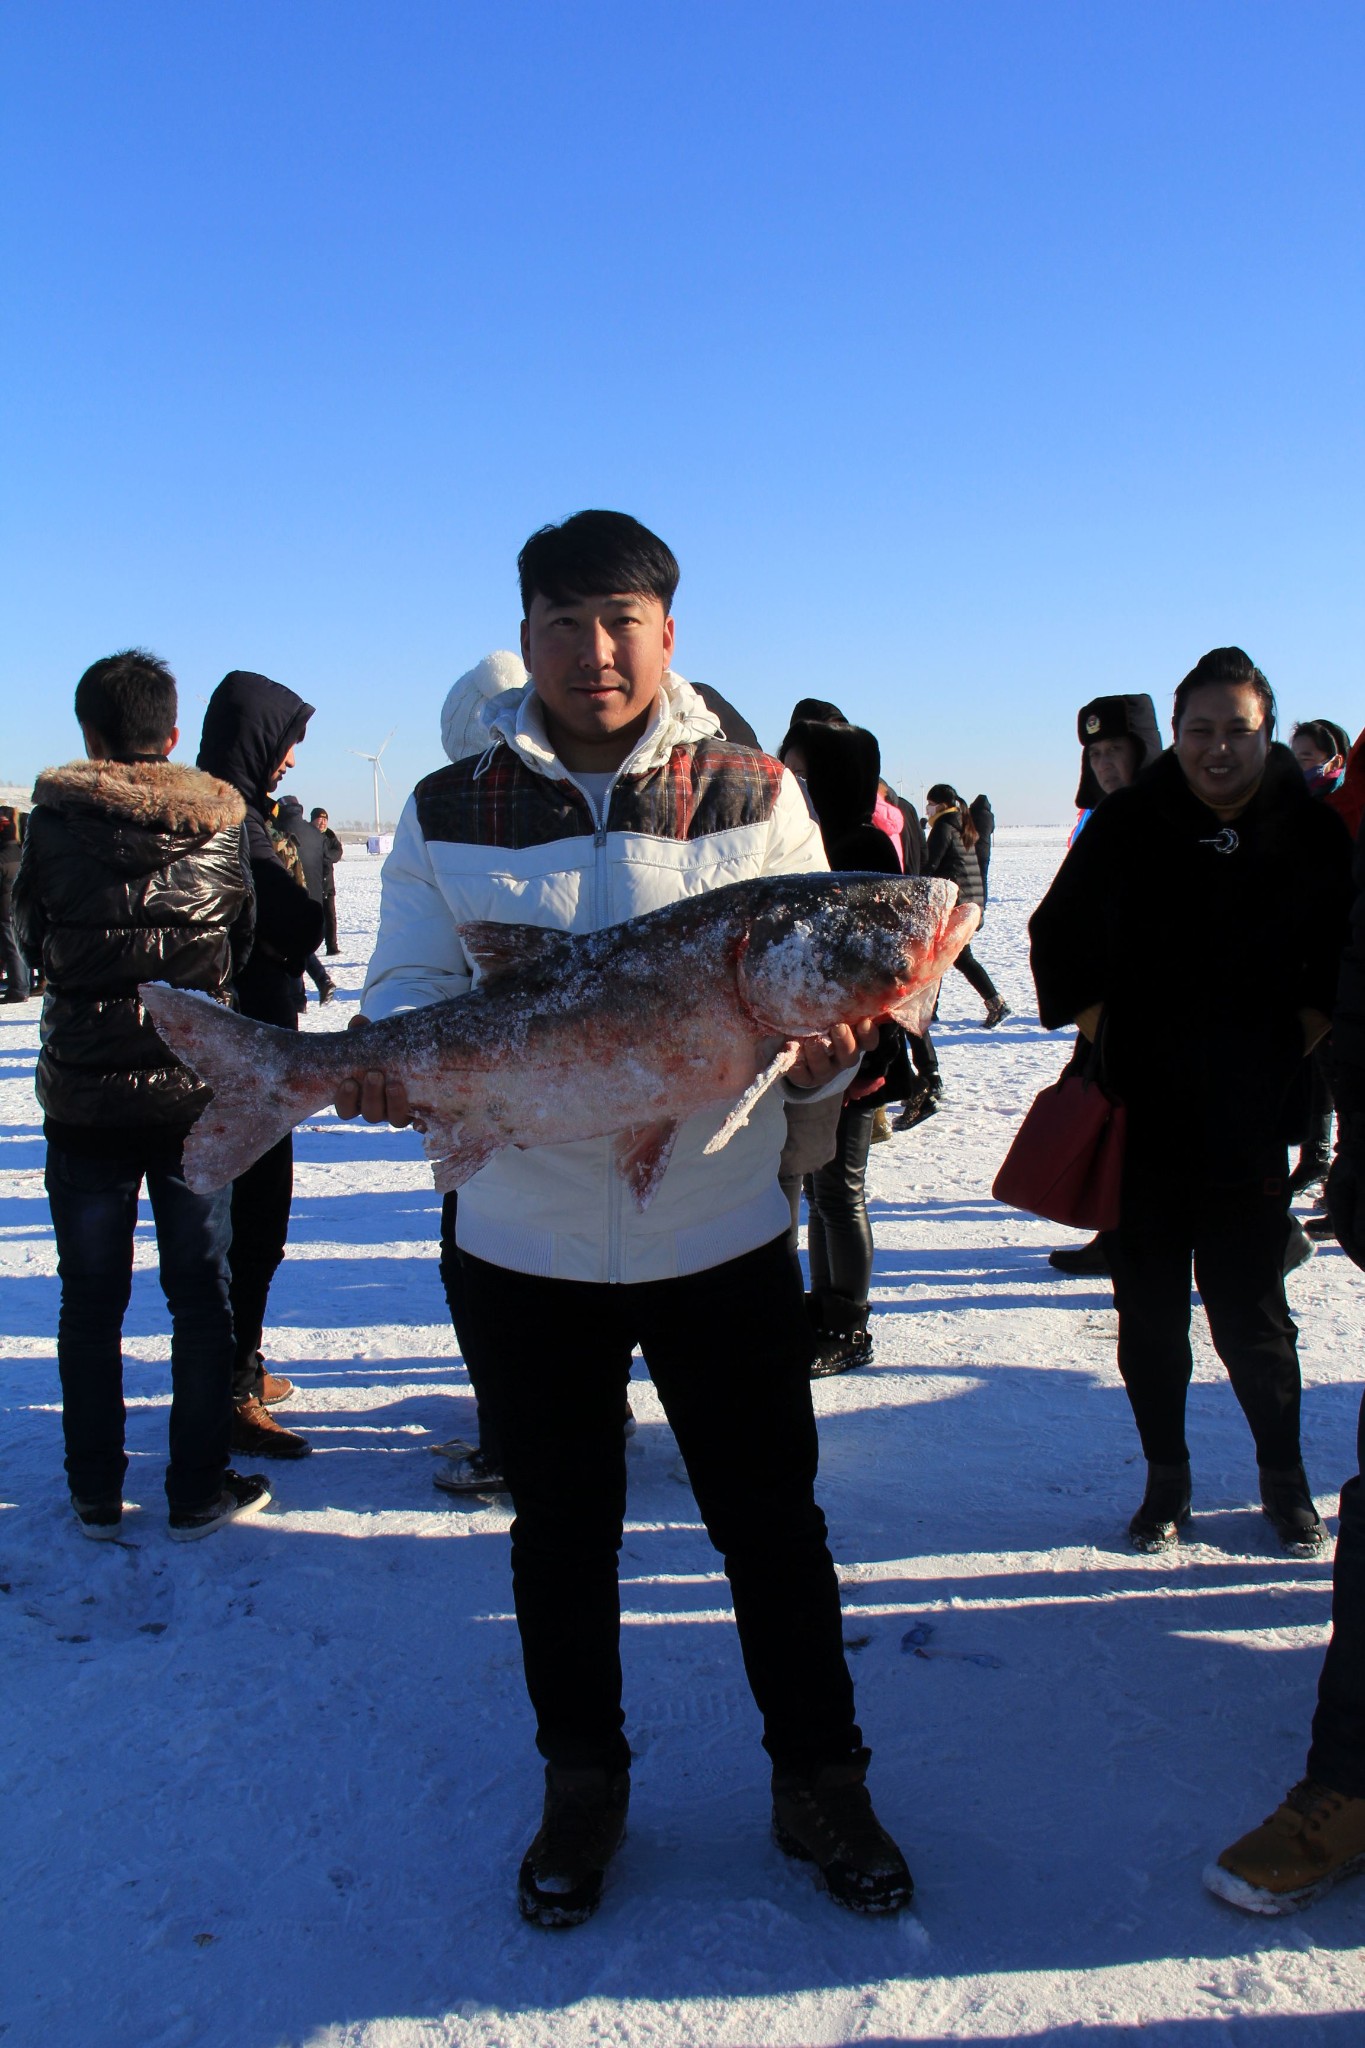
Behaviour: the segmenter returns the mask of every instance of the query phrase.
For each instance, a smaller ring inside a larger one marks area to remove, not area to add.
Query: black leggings
[[[1208,1320],[1211,1338],[1251,1429],[1260,1466],[1283,1470],[1299,1463],[1300,1380],[1295,1327],[1287,1311],[1282,1269],[1290,1222],[1283,1195],[1204,1192],[1190,1214],[1148,1223],[1125,1223],[1104,1235],[1118,1314],[1118,1362],[1148,1462],[1180,1465],[1189,1455],[1185,1432],[1186,1395],[1191,1375],[1191,1265]]]
[[[986,969],[975,959],[969,946],[959,954],[954,965],[984,1002],[991,1004],[998,1000],[998,992]]]
[[[292,1199],[293,1173],[292,1132],[264,1154],[232,1184],[232,1242],[229,1254],[231,1303],[235,1337],[233,1399],[239,1402],[260,1395],[263,1377],[259,1357],[271,1283],[285,1252]]]
[[[808,1204],[808,1245],[811,1291],[816,1295],[834,1293],[863,1307],[867,1301],[873,1262],[873,1241],[866,1203],[865,1176],[877,1096],[844,1105],[838,1124],[834,1158],[803,1181]]]

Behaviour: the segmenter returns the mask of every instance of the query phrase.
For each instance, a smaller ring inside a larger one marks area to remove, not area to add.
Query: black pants
[[[335,893],[330,893],[323,898],[325,951],[330,956],[336,956],[339,952]]]
[[[922,1034],[916,1034],[907,1030],[905,1034],[910,1058],[916,1078],[922,1084],[939,1074],[939,1060],[928,1029]]]
[[[56,1238],[61,1289],[57,1335],[67,1472],[72,1497],[89,1503],[119,1499],[126,1467],[121,1330],[131,1291],[139,1189],[145,1179],[155,1222],[160,1283],[171,1315],[171,1402],[166,1492],[172,1508],[199,1509],[218,1499],[229,1450],[232,1335],[227,1278],[229,1203],[226,1189],[202,1196],[187,1188],[180,1161],[141,1150],[132,1131],[125,1149],[116,1155],[89,1157],[49,1145],[45,1178]]]
[[[444,1195],[442,1203],[439,1270],[452,1323],[475,1398],[476,1410],[476,1431],[479,1449],[498,1472],[503,1469],[501,1447],[496,1421],[489,1405],[480,1392],[483,1375],[477,1353],[477,1333],[465,1308],[465,1292],[461,1262],[455,1239],[458,1192],[453,1189]]]
[[[0,917],[0,969],[4,972],[7,983],[7,993],[14,995],[27,995],[29,991],[29,971],[20,951],[12,920],[7,914]]]
[[[1104,1234],[1119,1320],[1118,1360],[1148,1462],[1177,1465],[1186,1459],[1185,1406],[1192,1365],[1189,1337],[1191,1267],[1207,1313],[1212,1340],[1251,1428],[1259,1464],[1277,1470],[1299,1462],[1300,1381],[1295,1326],[1288,1312],[1282,1280],[1289,1218],[1282,1180],[1274,1194],[1207,1191],[1195,1197],[1186,1214],[1126,1224]]]
[[[229,1256],[235,1347],[232,1399],[239,1402],[260,1394],[263,1380],[260,1352],[271,1281],[284,1256],[292,1198],[293,1156],[291,1133],[270,1150],[232,1184],[232,1242]]]
[[[1330,1059],[1327,1047],[1320,1044],[1310,1057],[1308,1079],[1308,1104],[1300,1152],[1301,1159],[1306,1163],[1315,1162],[1325,1167],[1330,1160],[1334,1103]]]
[[[617,1565],[626,1496],[622,1409],[632,1347],[638,1340],[687,1467],[698,1507],[729,1578],[746,1672],[764,1721],[764,1743],[774,1761],[799,1770],[848,1759],[861,1746],[842,1641],[838,1588],[814,1488],[818,1451],[808,1375],[813,1340],[784,1237],[754,1252],[686,1278],[623,1286],[545,1279],[513,1272],[462,1254],[463,1305],[486,1366],[484,1390],[502,1431],[505,1473],[514,1502],[512,1574],[527,1686],[538,1720],[537,1748],[558,1765],[625,1768]]]
[[[958,956],[953,964],[987,1005],[998,1000],[998,992],[989,974],[973,955],[968,946]]]
[[[1357,1474],[1342,1488],[1333,1577],[1332,1632],[1321,1675],[1307,1773],[1348,1796],[1365,1798],[1365,1480],[1365,1402],[1362,1398],[1357,1437]]]
[[[867,1302],[872,1271],[874,1247],[866,1202],[865,1177],[877,1097],[844,1104],[839,1120],[834,1158],[804,1181],[808,1210],[808,1246],[811,1292],[816,1295],[835,1293],[861,1306]]]

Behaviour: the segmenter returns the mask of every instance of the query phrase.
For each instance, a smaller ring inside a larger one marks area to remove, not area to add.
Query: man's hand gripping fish
[[[718,1151],[744,1122],[757,1098],[799,1058],[802,1040],[823,1037],[836,1023],[889,1016],[919,1032],[932,1014],[940,979],[973,934],[980,914],[944,879],[820,874],[780,876],[736,883],[590,934],[485,921],[460,926],[461,940],[478,978],[470,993],[345,1032],[299,1033],[243,1018],[206,997],[160,984],[142,985],[140,995],[164,1042],[214,1093],[184,1145],[185,1178],[196,1192],[211,1192],[239,1176],[293,1127],[330,1104],[340,1084],[379,1069],[402,1080],[440,1191],[458,1188],[503,1147],[530,1148],[614,1135],[616,1166],[642,1211],[662,1180],[681,1122],[708,1110],[728,1109],[705,1151]]]

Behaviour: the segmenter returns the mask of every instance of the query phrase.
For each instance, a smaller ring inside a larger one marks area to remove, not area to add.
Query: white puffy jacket
[[[496,698],[487,707],[488,748],[423,780],[406,805],[383,873],[380,926],[362,1007],[371,1019],[464,994],[479,977],[455,927],[479,919],[583,932],[596,930],[726,883],[769,874],[823,870],[827,865],[820,836],[794,779],[771,757],[718,738],[718,722],[689,684],[669,675],[644,737],[615,776],[600,828],[588,798],[552,750],[533,689]],[[701,1271],[771,1241],[789,1225],[787,1202],[776,1181],[785,1131],[785,1084],[761,1097],[748,1125],[710,1159],[701,1152],[718,1121],[712,1112],[685,1121],[661,1185],[645,1214],[638,1213],[613,1165],[611,1137],[499,1154],[460,1191],[456,1238],[465,1251],[515,1271],[597,1282],[641,1282]]]

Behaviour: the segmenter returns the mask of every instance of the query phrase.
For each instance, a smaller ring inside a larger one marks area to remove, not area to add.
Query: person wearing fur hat
[[[1139,771],[1159,756],[1162,750],[1159,727],[1152,699],[1144,693],[1096,698],[1082,707],[1077,716],[1077,729],[1082,749],[1082,767],[1075,801],[1080,815],[1071,835],[1072,844],[1101,800],[1132,783]],[[1109,1274],[1108,1257],[1099,1233],[1083,1244],[1055,1248],[1047,1257],[1053,1269],[1075,1276],[1099,1276]]]
[[[1082,766],[1075,800],[1080,815],[1072,837],[1081,832],[1091,813],[1105,797],[1126,786],[1162,753],[1162,743],[1153,701],[1147,693],[1101,696],[1083,706],[1077,716],[1077,731],[1082,750]]]
[[[171,1315],[171,1403],[165,1487],[173,1538],[197,1537],[269,1501],[267,1482],[229,1469],[233,1328],[229,1297],[230,1189],[203,1196],[187,1187],[181,1163],[184,1140],[210,1093],[163,1045],[138,999],[139,982],[160,980],[224,1002],[253,942],[254,897],[243,848],[243,801],[224,781],[167,760],[178,739],[176,681],[163,661],[138,649],[97,661],[81,678],[74,700],[88,758],[41,774],[14,889],[14,913],[23,952],[43,969],[47,982],[36,1084],[47,1139],[46,1184],[57,1244],[60,1291],[57,1341],[67,1476],[76,1523],[89,1538],[114,1539],[121,1528],[125,1470],[121,1329],[130,1296],[139,1190],[145,1180],[155,1222],[160,1278]]]

